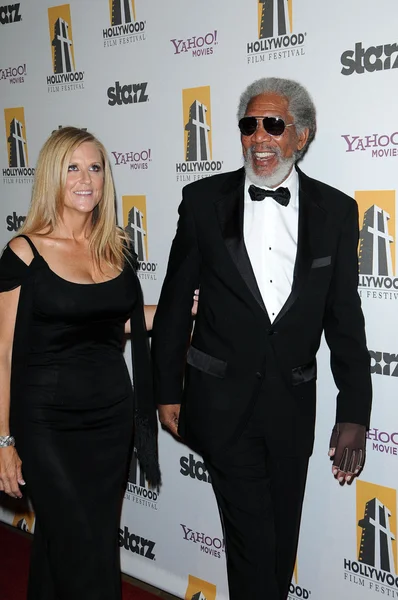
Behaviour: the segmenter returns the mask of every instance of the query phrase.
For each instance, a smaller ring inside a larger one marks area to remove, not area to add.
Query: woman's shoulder
[[[34,256],[34,251],[31,249],[28,241],[22,237],[15,237],[7,244],[0,258],[0,292],[10,291],[21,285],[28,278],[31,271],[31,266]]]
[[[21,236],[17,236],[9,241],[8,246],[17,257],[23,261],[26,265],[30,265],[34,257],[33,251],[27,239]]]

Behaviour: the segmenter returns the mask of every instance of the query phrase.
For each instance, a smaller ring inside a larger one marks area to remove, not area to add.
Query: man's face
[[[280,184],[289,174],[296,160],[295,153],[304,147],[308,138],[308,128],[298,135],[295,126],[287,127],[280,136],[272,136],[265,131],[261,120],[259,120],[256,131],[250,136],[241,135],[241,139],[246,169],[250,178],[255,180],[254,183],[274,187]],[[245,116],[268,117],[279,117],[288,125],[294,123],[292,115],[288,111],[288,102],[286,98],[274,93],[265,93],[252,98],[248,105]]]

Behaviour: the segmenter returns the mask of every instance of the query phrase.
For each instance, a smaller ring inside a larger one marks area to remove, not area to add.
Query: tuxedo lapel
[[[298,296],[310,273],[313,258],[318,254],[318,249],[322,246],[320,242],[326,235],[325,228],[327,217],[327,212],[317,203],[316,190],[309,179],[297,168],[299,175],[299,218],[298,227],[297,250],[296,258],[293,277],[292,289],[290,294],[274,322],[279,321],[288,311],[292,307]]]
[[[244,241],[243,230],[244,198],[244,169],[242,168],[234,173],[222,191],[222,195],[215,203],[216,210],[224,241],[230,255],[242,278],[252,295],[263,310],[267,313],[253,270]]]

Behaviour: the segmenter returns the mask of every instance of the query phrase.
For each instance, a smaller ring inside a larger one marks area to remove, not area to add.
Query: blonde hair
[[[109,161],[106,151],[102,143],[92,134],[84,130],[73,127],[64,127],[55,131],[47,140],[40,151],[36,167],[30,207],[25,222],[17,234],[35,234],[40,233],[47,235],[53,232],[62,214],[63,198],[69,164],[73,153],[82,143],[89,142],[94,143],[101,155],[104,171],[104,184],[102,197],[92,214],[92,230],[90,235],[89,244],[95,264],[99,267],[104,261],[109,265],[121,270],[124,262],[124,248],[130,244],[130,239],[126,232],[117,226],[115,204],[115,189]]]

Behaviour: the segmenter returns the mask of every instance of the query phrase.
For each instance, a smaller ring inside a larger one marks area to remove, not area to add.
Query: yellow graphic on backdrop
[[[356,487],[356,514],[358,527],[357,532],[357,551],[358,561],[391,573],[397,573],[397,543],[396,539],[397,527],[397,494],[395,489],[357,480]]]
[[[258,0],[258,35],[259,39],[271,37],[275,37],[292,33],[293,29],[293,0]]]
[[[138,256],[138,260],[141,262],[148,262],[148,247],[147,222],[146,195],[133,195],[131,196],[122,196],[123,212],[123,225],[125,230],[130,236],[134,249]]]
[[[211,113],[210,86],[182,89],[184,137],[185,161],[207,161],[212,160],[212,144]]]
[[[396,190],[376,190],[374,191],[355,191],[355,198],[358,204],[360,236],[359,247],[359,274],[379,276],[395,276],[395,270],[396,198]]]
[[[12,524],[13,526],[28,532],[32,532],[35,520],[35,515],[33,511],[27,511],[23,512],[16,512],[13,519]]]
[[[4,109],[5,128],[6,136],[6,141],[8,145],[8,163],[10,167],[27,167],[29,163],[28,160],[28,151],[26,135],[26,127],[23,107],[19,107],[15,108]]]
[[[185,596],[185,600],[216,600],[216,586],[206,581],[193,576],[189,575],[188,581],[188,585]]]
[[[111,25],[113,26],[120,25],[125,23],[129,23],[136,20],[135,5],[135,0],[109,0],[110,17]]]
[[[53,74],[62,73],[66,73],[75,71],[75,63],[71,14],[69,4],[59,5],[48,9],[50,40],[52,50]]]

